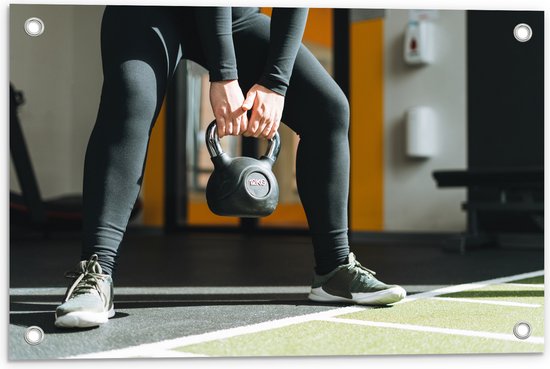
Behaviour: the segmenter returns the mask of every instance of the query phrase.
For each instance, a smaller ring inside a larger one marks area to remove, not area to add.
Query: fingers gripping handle
[[[207,129],[205,137],[207,148],[212,159],[221,156],[225,154],[221,146],[220,140],[217,132],[216,125],[216,121],[212,121]],[[280,151],[281,142],[280,141],[280,136],[278,132],[276,132],[273,138],[269,142],[266,153],[262,156],[270,160],[272,165],[276,161]]]

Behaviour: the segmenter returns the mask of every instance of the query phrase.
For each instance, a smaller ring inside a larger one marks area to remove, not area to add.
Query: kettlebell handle
[[[224,152],[221,146],[219,137],[217,131],[217,127],[215,119],[214,121],[210,123],[206,131],[206,143],[211,159],[222,155]],[[269,140],[268,147],[264,156],[271,161],[271,165],[275,162],[279,154],[280,150],[280,136],[278,132],[276,132],[273,138]]]

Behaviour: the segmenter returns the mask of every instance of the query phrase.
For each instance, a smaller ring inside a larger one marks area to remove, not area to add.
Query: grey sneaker
[[[106,274],[102,274],[102,269],[97,261],[98,257],[94,253],[89,260],[81,261],[76,268],[77,270],[66,273],[66,277],[75,279],[74,283],[68,288],[62,304],[57,307],[55,314],[56,318],[54,326],[66,328],[84,328],[97,326],[106,322],[115,315],[113,300],[113,282],[111,276]]]
[[[311,300],[321,302],[349,302],[368,305],[385,305],[394,303],[401,300],[406,296],[406,292],[402,287],[395,285],[387,285],[374,277],[375,272],[364,267],[357,261],[354,254],[350,253],[348,259],[348,264],[341,265],[326,275],[321,276],[315,275],[311,291],[308,297]]]

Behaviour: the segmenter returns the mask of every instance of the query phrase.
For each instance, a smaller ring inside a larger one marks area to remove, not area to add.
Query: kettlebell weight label
[[[259,172],[253,172],[246,176],[245,187],[248,193],[252,196],[258,198],[262,198],[268,195],[270,191],[270,187],[269,182],[265,175]]]
[[[249,181],[249,186],[266,186],[268,185],[267,180],[262,178],[263,179],[250,178]]]

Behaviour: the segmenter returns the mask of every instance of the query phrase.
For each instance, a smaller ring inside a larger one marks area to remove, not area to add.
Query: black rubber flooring
[[[67,282],[62,275],[79,261],[80,246],[78,234],[53,234],[47,239],[37,235],[13,234],[10,244],[10,302],[9,357],[13,360],[49,359],[102,351],[287,317],[334,309],[334,305],[317,304],[307,301],[305,292],[219,294],[199,295],[175,293],[154,293],[164,287],[261,287],[309,286],[312,277],[313,253],[308,237],[292,236],[189,233],[166,235],[130,229],[122,246],[115,281],[115,288],[134,287],[145,288],[134,293],[115,295],[117,314],[107,325],[90,330],[70,331],[54,328],[53,313],[61,298]],[[352,249],[363,265],[375,270],[382,281],[406,285],[449,285],[483,280],[544,269],[543,249],[507,249],[489,248],[470,251],[463,255],[444,251],[438,242],[378,237],[352,242]],[[23,339],[25,330],[32,325],[40,326],[46,334],[44,342],[35,346],[28,345]]]

